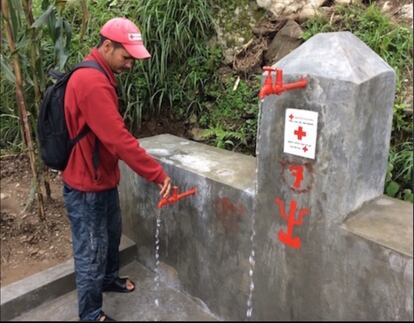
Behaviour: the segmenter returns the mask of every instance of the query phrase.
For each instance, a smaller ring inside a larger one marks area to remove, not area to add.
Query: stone
[[[232,63],[234,59],[235,53],[235,49],[233,48],[228,48],[223,51],[223,64],[228,65],[232,64]]]
[[[284,26],[276,35],[271,42],[264,56],[265,58],[266,65],[273,65],[283,57],[299,46],[302,42],[302,38],[303,32],[300,26],[293,20],[288,20]]]
[[[302,16],[311,14],[315,14],[317,9],[322,6],[325,0],[257,0],[258,6],[264,8],[272,13],[276,17],[297,18],[299,14],[304,9],[306,11],[302,12]]]
[[[413,3],[412,3],[402,6],[400,13],[401,18],[408,20],[411,22],[411,26],[413,23]]]
[[[189,131],[191,135],[193,140],[198,141],[204,141],[209,138],[206,135],[206,129],[203,129],[195,127]]]

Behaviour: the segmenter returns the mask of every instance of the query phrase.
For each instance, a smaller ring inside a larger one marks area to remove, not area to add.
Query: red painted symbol
[[[306,153],[308,150],[306,146],[304,146],[303,151]]]
[[[284,183],[288,185],[291,190],[296,193],[306,193],[310,191],[312,187],[314,179],[313,178],[313,171],[311,163],[297,164],[289,164],[289,162],[285,160],[280,160],[281,167],[280,168],[281,171],[280,174]]]
[[[289,169],[293,177],[294,176],[295,178],[295,182],[294,180],[293,187],[295,188],[299,188],[302,181],[304,177],[303,174],[304,173],[302,165],[291,165],[290,164]]]
[[[293,114],[290,114],[289,117],[291,121],[294,117]]]
[[[305,133],[300,125],[297,131],[296,129],[293,134],[298,136],[298,140],[301,140],[303,135],[304,138],[306,135],[306,131]]]
[[[309,208],[301,208],[299,211],[298,218],[295,220],[295,216],[297,204],[294,199],[291,200],[290,205],[289,215],[287,217],[284,202],[280,198],[276,197],[274,202],[278,205],[280,215],[287,223],[287,232],[280,229],[278,233],[278,237],[281,242],[293,248],[298,249],[301,247],[301,241],[299,237],[293,237],[293,227],[296,225],[300,225],[304,222],[302,221],[304,216],[309,215]]]

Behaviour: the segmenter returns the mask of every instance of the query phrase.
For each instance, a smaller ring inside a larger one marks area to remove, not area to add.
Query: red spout
[[[279,95],[284,92],[290,90],[301,88],[305,88],[307,84],[307,80],[303,78],[295,82],[289,83],[283,83],[283,71],[280,69],[274,68],[267,66],[263,66],[263,70],[268,72],[267,76],[264,82],[264,84],[259,93],[260,100],[262,100],[268,95],[274,94]],[[272,71],[275,71],[276,77],[276,81],[274,85],[273,84],[271,74]]]
[[[157,206],[158,208],[162,208],[164,206],[169,204],[173,204],[186,197],[191,195],[195,195],[196,193],[196,189],[195,187],[185,192],[179,193],[178,192],[178,187],[176,186],[174,186],[172,190],[172,194],[168,197],[162,198],[159,202]]]
[[[308,82],[307,79],[302,78],[295,82],[284,84],[284,90],[289,90],[293,89],[304,88],[306,87]]]

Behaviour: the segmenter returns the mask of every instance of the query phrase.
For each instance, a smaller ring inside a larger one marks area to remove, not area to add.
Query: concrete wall
[[[129,168],[123,164],[121,170],[123,179],[120,186],[120,196],[124,221],[124,233],[137,242],[138,260],[148,267],[154,269],[154,239],[156,212],[161,212],[160,245],[160,256],[162,276],[179,288],[202,300],[212,311],[224,317],[243,318],[243,312],[239,310],[245,307],[248,288],[248,258],[250,250],[250,236],[255,170],[255,159],[241,154],[236,154],[169,135],[162,135],[141,140],[142,146],[159,159],[181,192],[195,186],[198,190],[197,194],[161,209],[156,208],[159,198],[159,189],[131,172]]]
[[[393,217],[394,208],[383,209],[387,216],[375,215],[367,229],[361,231],[365,216],[382,207],[378,199],[382,197],[390,138],[395,82],[394,70],[351,33],[318,34],[280,61],[277,66],[284,70],[286,82],[305,74],[309,80],[308,88],[267,97],[261,106],[256,161],[252,158],[166,135],[140,140],[141,144],[162,163],[181,191],[197,186],[198,194],[161,210],[161,260],[170,276],[177,276],[177,285],[201,300],[215,313],[225,319],[235,320],[246,319],[246,304],[249,292],[249,259],[252,247],[250,239],[254,223],[255,266],[252,320],[413,320],[412,204],[400,202],[395,212],[402,215],[400,220]],[[139,260],[150,268],[154,268],[154,227],[159,188],[145,182],[123,165],[120,189],[125,233],[137,242]],[[318,126],[315,160],[284,153],[285,110],[289,108],[318,112]],[[281,203],[287,216],[292,213],[296,220],[300,209],[306,208],[307,212],[301,224],[293,226],[292,237],[300,239],[301,245],[295,248],[279,240],[279,231],[286,231],[288,221],[282,217]],[[301,166],[304,174],[300,189],[294,189],[292,174],[288,168],[293,165]],[[344,223],[353,222],[352,231]]]

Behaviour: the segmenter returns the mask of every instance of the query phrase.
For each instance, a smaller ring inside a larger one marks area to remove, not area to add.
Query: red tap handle
[[[267,71],[267,75],[264,82],[264,86],[271,86],[273,81],[272,80],[272,71],[275,71],[275,68],[273,68],[270,66],[264,66],[263,69],[266,73]]]
[[[283,86],[283,71],[280,69],[276,69],[276,86]]]

